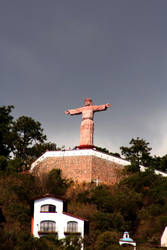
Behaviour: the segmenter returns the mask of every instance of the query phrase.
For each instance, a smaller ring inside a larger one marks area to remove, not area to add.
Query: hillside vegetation
[[[19,118],[15,121],[11,114],[13,106],[4,106],[0,108],[0,249],[5,250],[51,250],[62,249],[75,250],[80,249],[81,240],[73,237],[61,241],[54,237],[53,235],[39,239],[33,238],[30,233],[31,229],[32,206],[34,198],[48,193],[68,199],[68,211],[73,214],[77,215],[89,220],[89,232],[85,237],[84,241],[85,249],[90,250],[103,250],[133,249],[131,248],[121,248],[117,243],[125,230],[129,231],[130,235],[137,243],[137,249],[141,250],[160,249],[160,238],[164,229],[167,224],[167,178],[160,176],[154,174],[154,169],[158,169],[162,171],[167,171],[167,156],[159,157],[152,157],[150,153],[151,149],[148,142],[140,138],[132,139],[130,143],[129,147],[121,147],[121,154],[132,163],[124,169],[122,176],[122,180],[117,184],[112,186],[102,185],[97,186],[93,183],[78,185],[70,180],[62,179],[60,170],[53,170],[46,176],[41,179],[32,175],[28,172],[31,162],[47,150],[57,150],[56,144],[47,142],[40,123],[29,117],[23,116]],[[143,173],[139,171],[140,163],[147,167],[147,171]],[[105,149],[99,149],[111,154]]]

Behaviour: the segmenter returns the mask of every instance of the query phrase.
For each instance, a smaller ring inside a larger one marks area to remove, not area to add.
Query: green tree
[[[38,189],[35,183],[34,177],[28,174],[16,173],[12,175],[3,174],[5,175],[0,175],[0,203],[1,219],[2,223],[0,223],[0,236],[1,248],[7,250],[13,249],[17,243],[22,232],[28,232],[30,235],[30,228],[31,216],[32,216],[31,212],[31,208],[30,203],[31,205],[32,198],[39,195]],[[21,244],[19,249],[25,249],[21,248]],[[24,248],[27,249],[29,248]]]
[[[2,171],[6,170],[8,164],[7,159],[5,156],[1,155],[0,156],[0,171]]]
[[[24,171],[25,169],[24,163],[22,159],[20,158],[13,158],[15,159],[8,160],[8,164],[6,169],[6,173],[9,174],[11,174]]]
[[[105,249],[103,250],[116,249],[121,249],[118,244],[119,242],[120,236],[118,232],[112,231],[105,231],[104,233],[100,234],[97,238],[95,245],[95,249],[98,250]]]
[[[144,140],[137,137],[136,139],[132,139],[129,144],[132,146],[128,147],[123,147],[125,146],[120,147],[121,151],[121,153],[126,159],[130,161],[132,166],[139,167],[140,164],[145,166],[149,166],[151,158],[150,154],[151,148],[149,147],[149,143]]]
[[[64,247],[63,249],[68,250],[80,250],[83,242],[82,238],[74,235],[70,235],[68,236],[64,239],[62,240]]]
[[[30,117],[22,116],[15,121],[13,127],[13,131],[15,135],[15,139],[14,144],[15,150],[14,152],[16,157],[23,158],[21,159],[27,160],[29,147],[38,142],[43,143],[46,139],[46,135],[43,134],[43,130],[41,127],[41,126],[40,122],[36,121]]]
[[[97,205],[98,210],[99,210],[103,212],[108,212],[112,213],[114,211],[113,200],[113,195],[111,191],[108,186],[104,185],[99,185],[91,191],[91,198],[89,198],[90,202]]]
[[[46,183],[46,187],[49,193],[51,193],[51,194],[60,196],[64,195],[66,191],[70,184],[70,181],[65,179],[61,177],[61,170],[59,169],[52,169],[54,170],[50,171],[47,177]]]
[[[13,137],[12,130],[11,132],[13,121],[13,117],[11,115],[12,109],[15,107],[11,105],[12,106],[1,106],[0,109],[0,155],[2,155],[8,157],[11,152],[13,147],[12,143]]]
[[[46,142],[48,143],[37,143],[30,148],[27,148],[27,152],[29,156],[33,159],[33,158],[35,159],[39,157],[44,153],[47,151],[53,151],[60,150],[60,148],[57,148],[57,147],[56,143]]]
[[[158,169],[162,171],[165,171],[166,173],[167,169],[167,155],[166,155],[162,157],[160,163],[160,164]]]

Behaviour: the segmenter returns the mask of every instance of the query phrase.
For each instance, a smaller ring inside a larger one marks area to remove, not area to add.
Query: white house
[[[165,227],[164,231],[161,238],[161,247],[167,247],[167,227]]]
[[[66,237],[66,235],[74,234],[80,236],[84,239],[84,228],[86,228],[88,223],[87,224],[88,221],[82,218],[75,216],[72,215],[66,212],[66,204],[65,200],[58,198],[48,194],[44,196],[34,199],[33,214],[31,226],[31,232],[34,237],[41,237],[48,234],[56,234],[58,238],[58,239],[62,239]]]

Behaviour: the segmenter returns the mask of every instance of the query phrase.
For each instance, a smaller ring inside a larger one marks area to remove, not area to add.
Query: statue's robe
[[[82,114],[82,120],[80,130],[80,146],[86,145],[93,146],[93,142],[94,126],[94,122],[93,120],[94,116],[94,112],[102,111],[107,109],[106,105],[104,104],[105,105],[101,105],[83,106],[84,107],[68,110],[71,116],[72,115],[77,115]]]

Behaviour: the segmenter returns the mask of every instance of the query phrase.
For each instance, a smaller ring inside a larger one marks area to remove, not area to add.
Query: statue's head
[[[92,106],[93,104],[93,103],[92,99],[88,98],[85,98],[84,103],[85,106]]]

